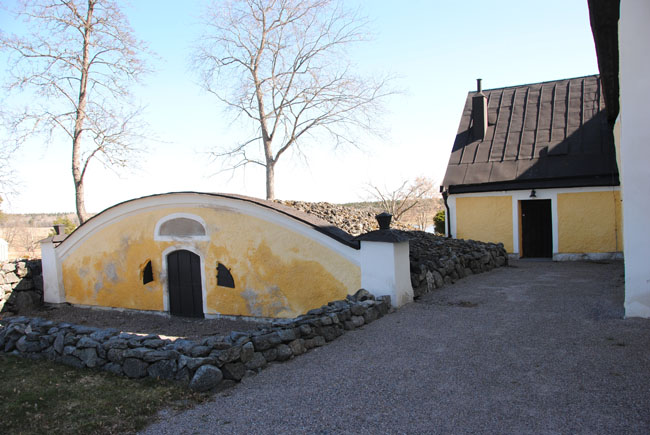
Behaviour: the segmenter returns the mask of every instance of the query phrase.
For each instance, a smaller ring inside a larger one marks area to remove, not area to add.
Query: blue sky
[[[368,73],[380,72],[397,76],[394,86],[405,91],[386,100],[386,113],[376,123],[387,134],[363,136],[358,149],[333,149],[326,143],[312,143],[305,146],[306,159],[293,155],[284,156],[276,168],[276,194],[277,198],[316,201],[343,202],[367,199],[366,182],[393,188],[403,180],[421,176],[431,177],[438,185],[443,176],[467,92],[475,89],[475,79],[481,77],[485,89],[594,74],[598,72],[586,0],[549,0],[542,2],[504,1],[421,1],[347,0],[345,5],[358,7],[371,21],[375,39],[349,51],[358,70]],[[86,184],[87,210],[96,212],[124,200],[155,193],[185,190],[239,193],[262,198],[265,191],[263,169],[251,167],[233,174],[214,175],[220,165],[210,161],[208,150],[237,141],[238,129],[214,98],[204,94],[189,66],[193,42],[201,36],[200,17],[206,1],[133,0],[124,10],[139,39],[145,41],[156,54],[150,61],[155,70],[133,94],[148,107],[145,118],[153,135],[157,138],[138,162],[137,168],[116,174],[97,165],[91,167]],[[70,143],[62,141],[47,145],[32,140],[16,156],[18,191],[2,208],[9,212],[46,212],[74,210],[74,192],[69,167]],[[21,33],[21,25],[0,9],[0,27],[5,31]]]

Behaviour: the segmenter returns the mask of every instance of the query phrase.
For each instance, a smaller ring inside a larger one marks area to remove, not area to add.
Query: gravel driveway
[[[273,365],[231,389],[214,395],[214,400],[183,413],[163,412],[160,421],[144,431],[150,434],[233,433],[577,433],[650,433],[650,320],[623,319],[623,266],[619,261],[610,264],[515,261],[511,266],[469,277],[435,292],[357,331],[350,332],[335,341],[288,362]]]

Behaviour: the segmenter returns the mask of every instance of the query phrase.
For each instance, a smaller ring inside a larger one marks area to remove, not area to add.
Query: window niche
[[[156,225],[154,236],[154,240],[163,241],[171,241],[198,240],[205,241],[209,240],[205,223],[201,217],[195,215],[182,213],[175,213],[167,216],[161,219]]]
[[[166,221],[160,226],[159,233],[162,236],[191,237],[200,236],[205,236],[205,229],[201,223],[189,218],[179,217],[181,218],[176,218]]]
[[[154,281],[153,274],[152,265],[151,260],[148,260],[142,269],[141,272],[142,279],[143,285],[145,285],[149,283]]]
[[[233,277],[229,269],[221,263],[219,262],[217,266],[217,285],[219,286],[231,288],[235,288],[235,285]]]

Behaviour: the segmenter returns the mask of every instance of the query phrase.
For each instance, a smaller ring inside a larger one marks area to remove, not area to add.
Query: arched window
[[[150,282],[154,281],[153,275],[153,271],[152,267],[151,260],[148,260],[142,270],[142,280],[143,284],[146,284]]]
[[[160,226],[159,235],[164,236],[188,237],[201,236],[205,236],[205,229],[198,221],[182,217],[169,220],[165,222]]]
[[[159,221],[156,225],[154,239],[163,241],[176,240],[208,240],[205,222],[198,216],[186,214],[173,214],[167,216]]]
[[[235,285],[233,277],[229,269],[221,263],[219,262],[217,266],[217,285],[220,286],[232,288],[235,288]]]

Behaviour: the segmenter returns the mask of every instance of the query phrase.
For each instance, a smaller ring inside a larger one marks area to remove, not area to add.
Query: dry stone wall
[[[35,306],[42,304],[43,290],[43,284],[41,262],[40,260],[20,260],[8,262],[0,263],[0,312],[24,312]]]
[[[238,382],[245,376],[259,371],[270,363],[286,361],[335,339],[350,330],[356,329],[381,317],[391,310],[390,299],[386,297],[377,298],[362,288],[354,295],[313,310],[294,319],[275,321],[272,326],[245,332],[233,332],[226,336],[216,335],[197,341],[178,339],[174,341],[155,335],[139,335],[121,332],[116,329],[102,329],[21,316],[0,320],[0,351],[34,359],[43,358],[80,368],[95,368],[134,378],[152,377],[180,382],[197,391],[211,390],[223,382]]]
[[[502,243],[497,244],[447,238],[420,231],[406,231],[405,233],[409,238],[411,283],[416,298],[433,290],[472,274],[481,273],[508,264],[508,255]]]
[[[360,209],[324,202],[313,203],[309,202],[275,200],[278,202],[285,205],[316,216],[355,236],[379,229],[375,216],[377,213],[369,209]],[[413,227],[396,222],[392,222],[392,229],[411,230]]]

